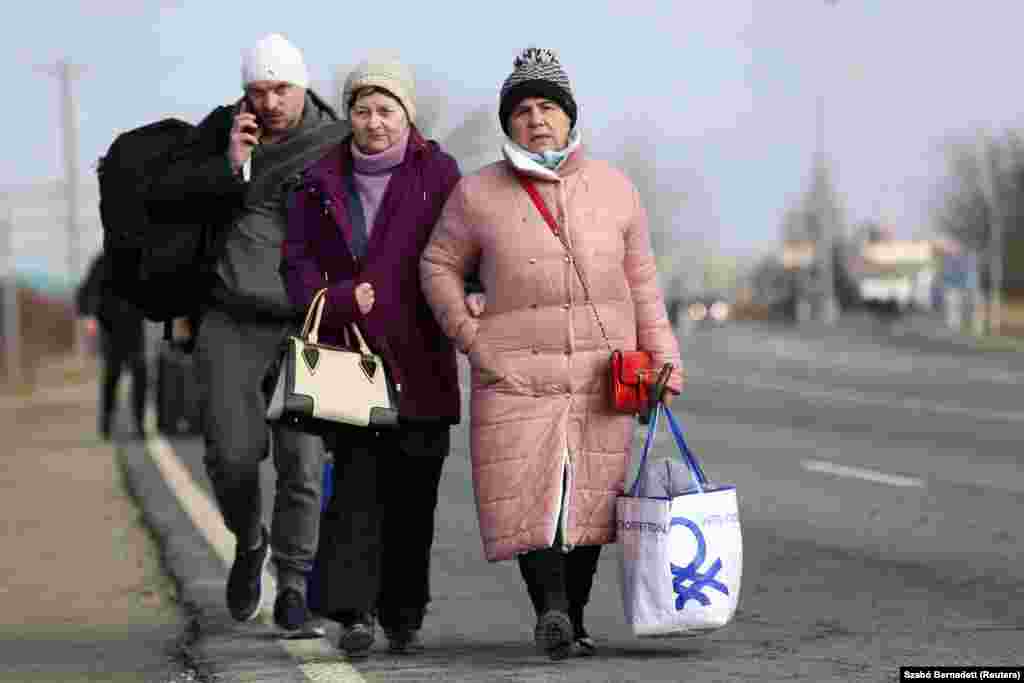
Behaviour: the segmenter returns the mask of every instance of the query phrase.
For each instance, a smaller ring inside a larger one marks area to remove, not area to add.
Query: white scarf
[[[509,138],[503,145],[502,149],[505,159],[515,168],[519,171],[540,177],[554,180],[558,179],[557,171],[568,157],[580,146],[582,139],[579,129],[574,129],[569,136],[568,144],[562,150],[548,151],[539,154],[531,152]]]

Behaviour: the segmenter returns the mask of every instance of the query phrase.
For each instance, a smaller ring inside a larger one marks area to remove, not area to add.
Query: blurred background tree
[[[636,120],[615,122],[601,134],[601,142],[614,141],[613,151],[605,157],[630,179],[636,187],[648,216],[652,247],[656,259],[660,281],[667,299],[698,295],[713,282],[724,289],[735,287],[735,261],[722,255],[719,248],[719,224],[713,201],[698,170],[682,166],[667,167],[659,162],[658,139],[649,135],[642,135],[633,131],[650,129],[654,124],[637,126]]]
[[[831,226],[832,273],[834,293],[840,308],[848,308],[859,304],[858,286],[848,266],[858,246],[849,234],[847,217],[828,165],[816,163],[807,188],[783,213],[780,223],[780,235],[783,243],[811,243],[815,249],[825,248],[826,227]],[[821,268],[816,261],[793,271],[790,286],[794,289],[793,296],[819,297],[823,288]],[[771,294],[773,298],[779,298],[780,277],[771,261],[760,264],[757,277],[772,285]]]
[[[998,211],[1003,223],[1003,291],[1024,295],[1024,140],[1018,131],[1007,131],[995,136],[982,136],[980,145],[977,135],[951,139],[944,144],[946,173],[939,186],[933,213],[934,225],[938,231],[952,237],[968,248],[983,253],[980,261],[982,288],[989,289],[990,263],[984,256],[992,238],[993,210]],[[993,202],[988,202],[984,188],[984,170],[991,174]]]
[[[473,111],[444,136],[441,146],[456,159],[463,174],[468,174],[474,172],[483,166],[500,158],[500,145],[502,138],[502,132],[498,123],[498,113],[493,107],[483,106]]]

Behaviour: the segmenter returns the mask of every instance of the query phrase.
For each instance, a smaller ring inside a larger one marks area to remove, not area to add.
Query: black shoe
[[[573,634],[572,653],[578,656],[593,656],[596,652],[596,644],[593,638],[587,632],[583,626],[581,625],[573,627]]]
[[[343,650],[350,660],[362,660],[368,657],[375,638],[372,620],[352,622],[348,627],[343,626],[339,639],[339,649]]]
[[[303,632],[306,635],[311,638],[322,638],[326,636],[327,631],[323,622],[317,617],[311,613],[307,613],[307,620]]]
[[[276,598],[274,608],[274,622],[280,628],[287,631],[297,631],[305,625],[309,614],[307,609],[305,597],[299,590],[290,587],[282,590]]]
[[[259,548],[251,550],[236,550],[236,556],[230,571],[227,586],[227,603],[232,616],[237,621],[244,622],[253,620],[260,610],[263,594],[263,574],[270,557],[269,536],[265,528],[261,528],[263,541]]]
[[[326,635],[326,627],[321,619],[307,610],[305,621],[299,629],[294,631],[289,631],[279,634],[280,638],[288,640],[304,640],[324,638]]]
[[[425,651],[425,647],[420,638],[420,629],[398,628],[400,629],[384,629],[389,642],[389,652],[396,654],[418,654]]]
[[[535,641],[539,650],[547,655],[553,660],[562,660],[569,656],[573,640],[573,630],[569,617],[563,612],[552,610],[543,614],[538,621],[535,631]]]

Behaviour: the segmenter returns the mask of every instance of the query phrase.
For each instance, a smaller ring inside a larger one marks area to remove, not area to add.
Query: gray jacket
[[[281,249],[287,227],[284,204],[288,181],[321,157],[349,133],[348,122],[339,122],[333,111],[310,93],[307,97],[302,120],[296,130],[285,139],[272,145],[257,146],[253,152],[250,165],[250,176],[242,207],[229,231],[217,269],[220,279],[213,291],[214,305],[220,305],[239,316],[293,318],[300,315],[289,302],[280,273]]]

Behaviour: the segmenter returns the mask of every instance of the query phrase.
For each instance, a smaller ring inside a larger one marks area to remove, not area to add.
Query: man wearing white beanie
[[[243,53],[241,69],[243,96],[234,103],[216,108],[198,125],[198,143],[154,180],[154,205],[187,221],[209,225],[217,256],[209,269],[210,284],[208,300],[199,303],[202,315],[182,326],[194,345],[196,375],[200,387],[202,420],[206,447],[205,464],[226,524],[236,538],[236,556],[227,581],[227,604],[234,619],[247,622],[259,613],[263,597],[262,571],[272,555],[278,571],[278,595],[274,607],[275,623],[287,630],[301,629],[307,621],[306,576],[312,567],[319,531],[323,446],[319,438],[280,426],[267,427],[264,379],[276,360],[283,337],[294,330],[305,312],[296,310],[286,295],[279,270],[286,225],[284,207],[291,182],[310,164],[348,135],[349,125],[309,88],[309,74],[300,51],[280,34],[269,34]],[[278,474],[271,532],[264,529],[258,464],[272,451]]]

